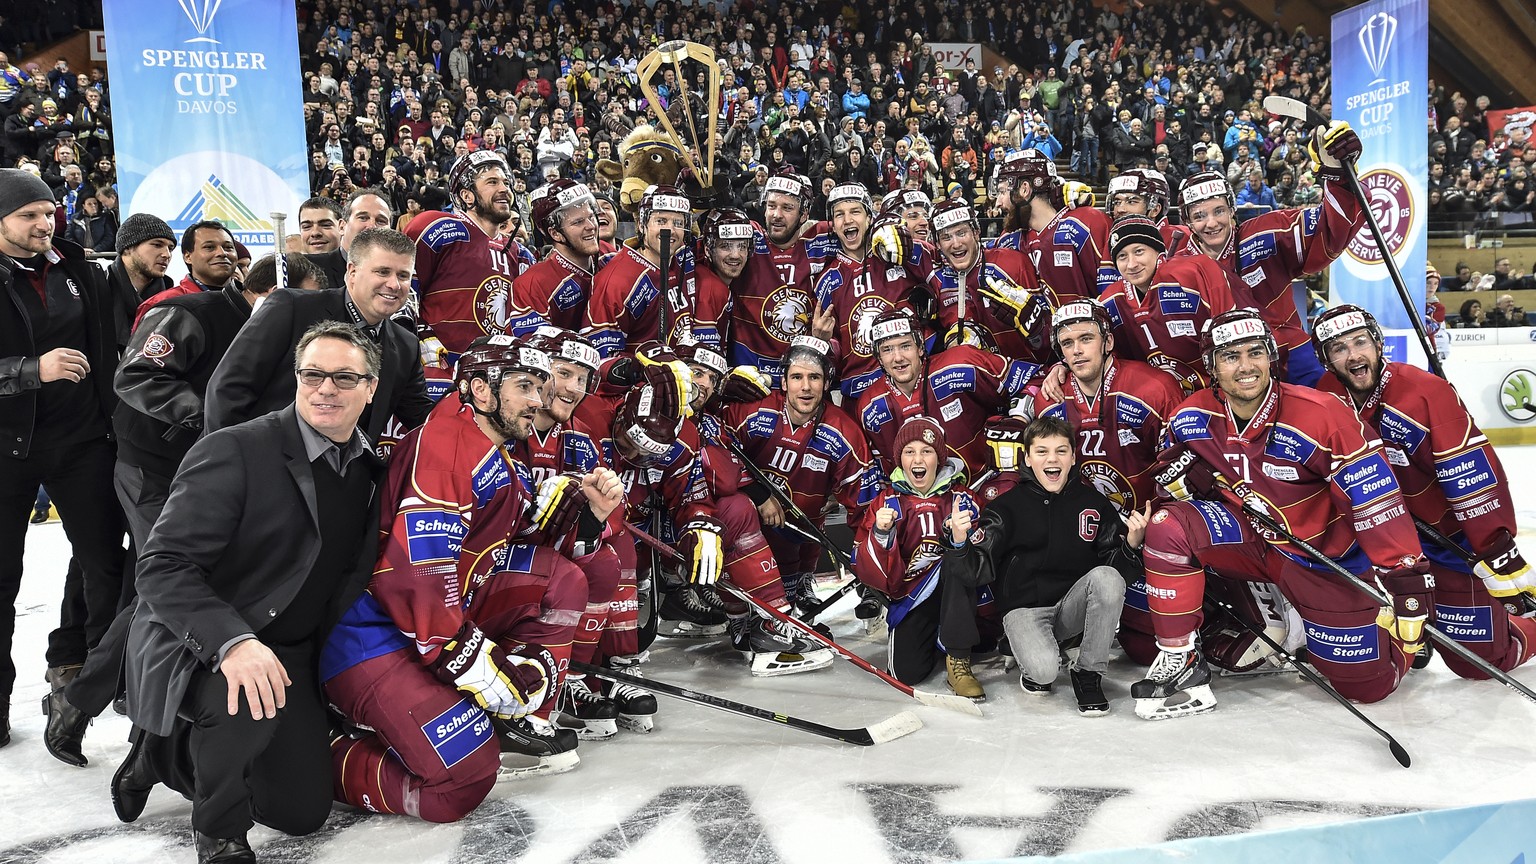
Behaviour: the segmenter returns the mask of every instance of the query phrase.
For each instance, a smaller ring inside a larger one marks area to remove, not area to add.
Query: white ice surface
[[[983,719],[919,705],[844,661],[817,673],[752,680],[738,658],[718,643],[659,640],[644,671],[652,677],[835,726],[858,727],[912,709],[926,726],[914,734],[880,746],[860,748],[661,697],[656,732],[581,745],[581,766],[567,775],[500,784],[477,812],[460,825],[431,826],[403,817],[363,816],[338,808],[320,834],[295,840],[258,828],[251,839],[263,861],[369,864],[448,862],[825,862],[871,864],[993,858],[1143,845],[1167,839],[1297,826],[1404,810],[1450,807],[1536,796],[1529,749],[1536,706],[1495,683],[1457,680],[1440,662],[1410,676],[1388,701],[1361,709],[1412,753],[1413,768],[1399,768],[1382,739],[1296,675],[1215,681],[1220,708],[1208,715],[1156,724],[1135,719],[1127,688],[1144,670],[1117,659],[1106,678],[1114,713],[1102,719],[1080,718],[1064,680],[1050,698],[1027,697],[996,663],[977,666],[988,695]],[[109,712],[89,729],[85,745],[89,767],[71,768],[49,758],[41,744],[44,637],[57,619],[57,600],[69,551],[55,522],[29,531],[27,574],[18,605],[16,657],[20,677],[12,703],[14,742],[0,753],[0,862],[192,862],[188,802],[160,786],[138,824],[116,822],[106,788],[126,749],[127,721]],[[1513,487],[1526,550],[1536,549],[1536,447],[1501,450]],[[838,639],[878,665],[884,661],[883,633],[865,637],[846,603],[827,619]],[[1536,671],[1526,668],[1515,676],[1536,688]],[[925,687],[944,691],[942,671]]]

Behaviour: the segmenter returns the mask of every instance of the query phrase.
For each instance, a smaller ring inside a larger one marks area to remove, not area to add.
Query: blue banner
[[[218,219],[258,258],[270,251],[275,239],[271,212],[293,213],[309,192],[295,4],[262,0],[105,0],[103,7],[111,84],[119,188],[123,215],[149,212],[166,220],[179,236],[190,224],[205,219]],[[177,254],[174,268],[184,269]]]
[[[1423,88],[1429,77],[1427,64],[1428,0],[1373,0],[1332,16],[1333,118],[1349,122],[1362,139],[1363,151],[1358,167],[1360,184],[1421,316],[1426,301],[1424,277],[1427,240],[1426,137],[1427,101]],[[1354,303],[1372,312],[1388,330],[1413,327],[1382,260],[1381,253],[1368,228],[1362,228],[1330,271],[1330,301]]]

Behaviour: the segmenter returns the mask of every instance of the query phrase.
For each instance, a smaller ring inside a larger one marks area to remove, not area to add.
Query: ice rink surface
[[[1214,681],[1219,708],[1195,718],[1153,723],[1134,718],[1127,688],[1145,669],[1117,659],[1105,680],[1114,711],[1099,720],[1079,717],[1067,681],[1050,698],[1027,697],[998,663],[977,664],[988,695],[982,719],[919,705],[845,661],[815,673],[752,680],[743,662],[719,642],[660,640],[652,649],[647,676],[834,726],[860,727],[912,709],[925,727],[892,743],[861,748],[662,697],[655,732],[581,744],[581,766],[564,775],[500,783],[475,815],[448,827],[337,809],[321,833],[290,839],[259,827],[250,837],[262,861],[325,864],[643,862],[902,864],[1064,853],[1271,829],[1536,796],[1529,749],[1536,706],[1495,683],[1458,680],[1439,662],[1411,675],[1388,701],[1362,709],[1411,753],[1413,768],[1399,768],[1383,740],[1295,674]],[[13,742],[0,756],[0,862],[191,862],[189,802],[159,786],[137,824],[117,823],[108,796],[109,778],[127,751],[128,722],[109,711],[86,734],[87,768],[75,769],[49,758],[41,743],[45,635],[54,623],[68,554],[61,527],[55,522],[30,531],[17,631],[18,686],[12,703]],[[1527,555],[1536,544],[1536,446],[1500,449],[1512,483]],[[877,664],[884,664],[884,630],[866,636],[846,604],[826,618],[838,639]],[[941,669],[924,688],[947,693]],[[1515,676],[1536,687],[1536,670],[1524,668]]]

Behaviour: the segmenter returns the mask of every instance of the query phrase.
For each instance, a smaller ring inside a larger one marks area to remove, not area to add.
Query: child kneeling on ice
[[[970,669],[972,650],[982,643],[983,628],[992,643],[1001,632],[987,590],[941,578],[940,565],[945,550],[956,542],[949,527],[956,512],[970,513],[969,526],[978,518],[977,506],[965,486],[965,464],[946,448],[944,429],[930,417],[919,415],[907,419],[898,431],[893,448],[899,465],[868,510],[856,536],[854,573],[862,582],[891,598],[886,620],[890,631],[888,662],[891,674],[906,684],[916,685],[931,675],[941,656],[945,658],[948,684],[957,695],[980,701],[986,694]]]
[[[1082,645],[1070,674],[1080,713],[1090,716],[1104,715],[1110,709],[1101,684],[1123,604],[1126,581],[1121,573],[1139,570],[1140,551],[1151,505],[1122,522],[1116,506],[1076,471],[1073,429],[1066,421],[1049,416],[1034,419],[1023,436],[1026,467],[1019,484],[992,501],[974,526],[969,513],[957,512],[951,532],[965,540],[944,551],[942,579],[968,586],[990,586],[1003,618],[1004,629],[1021,670],[1021,685],[1026,693],[1047,696],[1058,673],[1060,643],[1080,635]]]

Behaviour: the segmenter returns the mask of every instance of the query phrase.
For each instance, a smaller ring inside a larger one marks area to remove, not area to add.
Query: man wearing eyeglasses
[[[295,836],[319,829],[329,813],[331,797],[328,723],[317,680],[318,646],[368,580],[377,549],[379,464],[358,421],[376,395],[382,370],[380,345],[359,326],[327,320],[305,330],[288,371],[295,402],[257,419],[212,433],[192,447],[172,483],[170,496],[140,558],[138,607],[128,636],[128,712],[136,727],[128,757],[112,779],[112,795],[118,818],[130,822],[139,816],[157,782],[192,798],[194,838],[199,861],[255,861],[244,838],[256,821]]]
[[[355,234],[350,247],[344,287],[319,292],[275,291],[260,306],[234,340],[209,382],[206,396],[204,426],[209,432],[234,425],[288,405],[294,398],[296,380],[292,373],[295,344],[309,327],[323,320],[350,322],[370,337],[383,353],[373,404],[365,406],[359,424],[370,441],[376,444],[393,414],[409,430],[424,421],[432,406],[419,358],[419,342],[410,330],[390,318],[404,306],[410,291],[416,244],[400,232],[386,228],[367,228]]]

